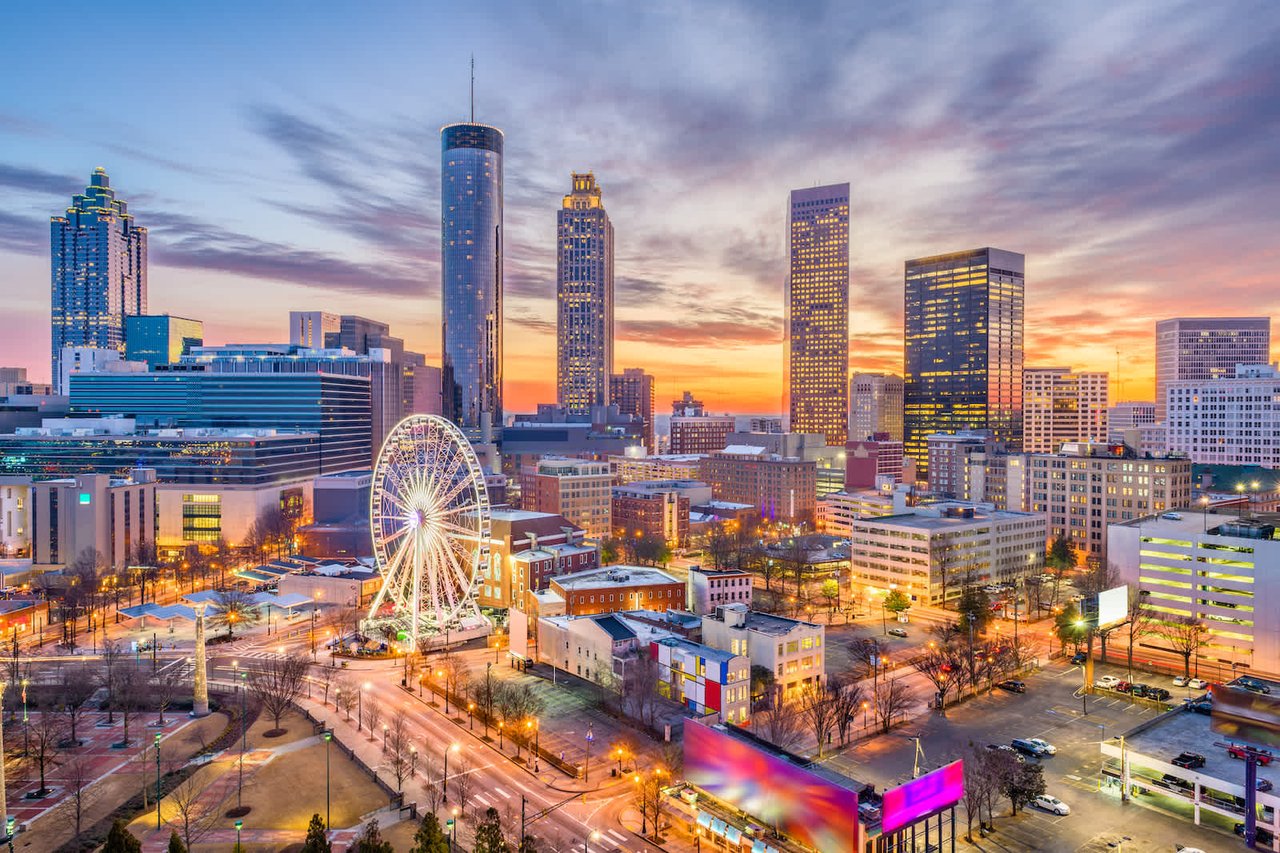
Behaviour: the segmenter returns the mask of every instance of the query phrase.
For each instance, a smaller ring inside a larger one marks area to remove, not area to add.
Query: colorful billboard
[[[716,798],[730,804],[802,844],[825,853],[842,853],[860,850],[857,793],[724,732],[689,719],[684,722],[684,771],[686,780]]]
[[[962,760],[958,760],[895,788],[884,791],[882,810],[882,832],[887,835],[915,821],[949,807],[961,800],[964,795],[964,777]]]
[[[1259,693],[1236,687],[1213,684],[1209,687],[1213,697],[1210,722],[1212,731],[1228,738],[1261,746],[1280,747],[1280,697]]]

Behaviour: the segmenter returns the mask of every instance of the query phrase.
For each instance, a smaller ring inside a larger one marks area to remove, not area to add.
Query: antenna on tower
[[[470,61],[470,120],[473,124],[475,120],[474,103],[474,86],[475,82],[474,67],[474,54],[471,54]]]

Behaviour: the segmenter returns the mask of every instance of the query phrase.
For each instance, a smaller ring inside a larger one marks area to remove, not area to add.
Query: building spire
[[[470,59],[470,122],[474,124],[475,119],[474,106],[474,85],[475,81],[474,68],[474,55],[472,52]]]

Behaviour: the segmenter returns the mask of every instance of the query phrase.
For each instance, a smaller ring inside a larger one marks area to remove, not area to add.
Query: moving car
[[[1047,755],[1056,755],[1056,746],[1040,738],[1027,738],[1028,742],[1037,746]]]
[[[1005,680],[996,684],[996,686],[1006,691],[1018,693],[1026,693],[1026,683],[1018,680]]]
[[[895,637],[904,638],[908,637],[907,631],[902,628],[896,627],[888,630],[888,634]]]
[[[1183,706],[1188,710],[1192,712],[1207,715],[1211,714],[1212,710],[1212,702],[1205,699],[1187,701]]]
[[[1070,814],[1070,807],[1065,803],[1053,796],[1047,794],[1043,794],[1036,797],[1032,804],[1038,807],[1058,815],[1066,815]]]
[[[1176,766],[1191,769],[1203,767],[1206,762],[1205,756],[1201,754],[1188,751],[1184,751],[1174,758],[1171,763]]]
[[[1123,683],[1119,677],[1111,675],[1105,675],[1095,681],[1095,687],[1106,689],[1116,689],[1118,684]]]
[[[1244,746],[1233,744],[1227,748],[1228,755],[1232,758],[1242,760],[1247,757],[1247,750]],[[1269,751],[1257,748],[1256,753],[1258,763],[1262,766],[1268,766],[1274,759],[1273,754]]]
[[[1012,740],[1010,744],[1012,748],[1025,755],[1038,758],[1045,754],[1045,751],[1039,746],[1026,739],[1017,738]]]
[[[1242,676],[1234,682],[1235,686],[1241,687],[1252,692],[1264,694],[1270,694],[1270,688],[1257,679],[1249,676]]]

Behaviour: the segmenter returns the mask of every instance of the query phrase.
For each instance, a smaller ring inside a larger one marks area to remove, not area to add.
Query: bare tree
[[[430,752],[424,751],[421,755],[420,761],[423,767],[424,785],[428,809],[432,812],[437,812],[444,803],[443,782],[443,776],[440,763]]]
[[[66,792],[62,817],[68,826],[72,828],[76,837],[81,837],[83,817],[86,811],[96,798],[96,792],[90,788],[95,779],[94,769],[90,756],[76,755],[65,764],[59,781]]]
[[[955,665],[955,657],[951,646],[933,641],[911,662],[912,667],[926,678],[933,686],[938,708],[945,716],[946,698],[947,694],[951,689],[959,690],[960,686],[959,682],[963,669]]]
[[[280,724],[281,719],[301,693],[304,687],[309,664],[304,656],[297,654],[263,660],[259,669],[249,672],[248,687],[273,719],[274,726],[267,736],[283,734]],[[367,708],[372,703],[365,703]]]
[[[151,679],[151,693],[152,699],[158,710],[157,726],[165,726],[164,714],[172,705],[180,691],[186,686],[186,680],[180,667],[173,663],[158,671]]]
[[[656,710],[657,690],[664,674],[658,661],[645,648],[627,659],[621,684],[623,705],[629,709],[632,716],[648,727],[652,727]],[[670,680],[671,676],[668,672],[665,677]]]
[[[62,744],[65,738],[64,720],[48,706],[43,706],[40,711],[34,724],[30,726],[24,739],[29,766],[38,771],[39,787],[35,792],[36,796],[45,796],[49,791],[46,781],[46,774],[48,770],[58,767],[61,763]]]
[[[829,686],[821,683],[813,683],[800,692],[798,703],[801,716],[814,734],[819,758],[823,756],[826,744],[830,742],[837,726],[837,697],[829,690]]]
[[[97,690],[92,674],[83,666],[70,666],[62,670],[62,678],[58,693],[58,703],[69,727],[69,735],[72,746],[79,746],[78,725],[86,710],[88,704]]]
[[[369,696],[362,701],[364,717],[364,723],[368,728],[370,740],[374,737],[376,728],[382,720],[383,715],[383,711],[381,703],[375,696]]]
[[[1135,646],[1140,639],[1151,634],[1154,626],[1153,612],[1146,606],[1145,598],[1139,590],[1131,587],[1129,593],[1127,620],[1125,624],[1125,638],[1127,642],[1127,649],[1126,653],[1128,673],[1128,680],[1133,681],[1133,658]]]
[[[914,698],[914,693],[897,679],[897,678],[887,680],[876,687],[873,700],[875,712],[883,733],[887,733],[891,728],[895,717],[905,712]]]
[[[752,728],[756,734],[781,749],[788,750],[795,746],[801,739],[804,722],[802,716],[793,702],[783,699],[781,688],[775,688],[775,696],[765,705],[754,712],[752,718]]]
[[[835,698],[836,725],[842,746],[847,742],[862,703],[863,691],[856,677],[852,673],[843,675],[837,674],[828,677],[827,686]]]
[[[217,810],[205,808],[199,800],[204,788],[199,781],[199,771],[187,777],[169,793],[166,803],[168,815],[167,824],[182,837],[186,849],[191,850],[194,843],[198,841],[213,828],[217,818]]]
[[[130,723],[139,710],[145,678],[133,663],[129,662],[117,668],[114,703],[120,712],[123,725],[122,745],[127,747],[130,743],[129,732]]]
[[[346,721],[350,721],[352,709],[357,707],[358,697],[355,689],[348,679],[338,679],[335,688],[335,708],[345,713]]]
[[[1181,614],[1164,615],[1154,626],[1154,632],[1171,645],[1171,649],[1184,658],[1184,676],[1191,678],[1191,657],[1206,644],[1208,635],[1205,626],[1193,617]]]
[[[114,724],[118,675],[120,671],[125,654],[123,647],[117,642],[113,640],[105,640],[101,650],[101,658],[102,666],[100,676],[101,686],[107,690],[106,705],[108,712],[108,724]]]
[[[386,739],[387,747],[387,763],[396,781],[396,792],[402,791],[404,780],[408,777],[411,770],[413,759],[411,748],[411,740],[404,715],[396,714],[393,718],[388,730]]]
[[[454,790],[454,794],[460,809],[465,811],[469,797],[472,782],[471,759],[465,751],[460,751],[456,753],[455,764],[457,768],[451,778],[450,783]]]

